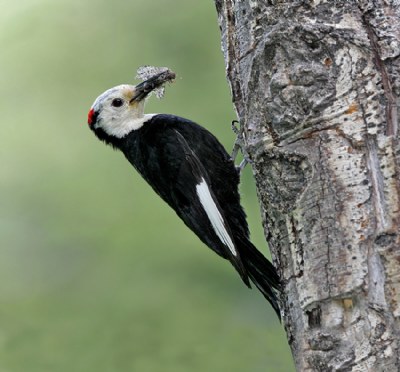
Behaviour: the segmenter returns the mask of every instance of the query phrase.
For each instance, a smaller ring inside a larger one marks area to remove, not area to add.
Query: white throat
[[[131,118],[123,120],[115,120],[108,124],[104,126],[100,126],[108,135],[113,136],[118,138],[122,138],[132,131],[140,129],[144,124],[157,114],[146,114],[139,118]]]

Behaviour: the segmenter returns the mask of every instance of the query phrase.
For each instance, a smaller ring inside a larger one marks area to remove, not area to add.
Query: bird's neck
[[[106,130],[100,127],[95,129],[95,133],[98,138],[108,144],[115,148],[120,148],[123,141],[131,132],[139,130],[141,128],[157,114],[146,114],[140,117],[132,117],[126,120],[119,125],[115,126]]]

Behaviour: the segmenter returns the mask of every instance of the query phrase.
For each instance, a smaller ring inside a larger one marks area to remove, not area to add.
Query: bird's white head
[[[133,85],[120,85],[107,90],[96,99],[89,112],[88,117],[88,123],[90,128],[102,139],[108,136],[119,139],[124,137],[133,130],[141,128],[151,115],[144,115],[144,108],[146,99],[152,91],[162,86],[166,82],[175,79],[175,74],[170,71],[164,71],[135,86]]]
[[[110,136],[121,138],[133,130],[140,128],[143,124],[145,99],[137,99],[138,93],[135,86],[129,85],[119,85],[108,90],[103,93],[96,99],[89,112],[88,117],[88,124],[93,131],[102,130]]]

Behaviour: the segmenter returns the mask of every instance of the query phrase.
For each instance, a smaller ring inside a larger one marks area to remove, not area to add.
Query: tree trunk
[[[298,371],[400,371],[400,157],[399,124],[400,70],[400,0],[332,1],[215,0],[222,34],[222,45],[235,108],[241,124],[242,151],[251,159],[258,192],[266,238],[283,283],[282,308],[284,325]]]

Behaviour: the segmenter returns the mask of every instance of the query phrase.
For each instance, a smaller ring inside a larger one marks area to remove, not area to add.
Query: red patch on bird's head
[[[88,124],[91,125],[96,121],[96,117],[97,115],[94,109],[92,108],[91,108],[88,114]]]

